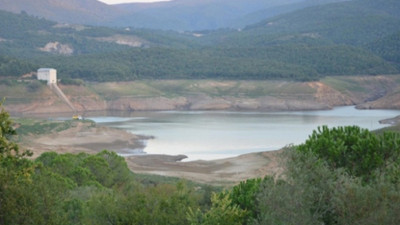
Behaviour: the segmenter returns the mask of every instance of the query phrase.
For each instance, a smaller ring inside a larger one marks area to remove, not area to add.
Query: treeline
[[[201,186],[181,181],[171,184],[142,178],[132,173],[128,168],[124,159],[111,152],[103,151],[94,155],[84,154],[59,154],[52,152],[44,153],[33,161],[25,157],[30,155],[28,151],[22,151],[10,139],[15,133],[9,115],[2,110],[0,114],[0,218],[0,224],[159,224],[226,225],[291,224],[295,225],[325,224],[329,225],[340,224],[400,224],[400,194],[400,137],[398,133],[385,132],[379,136],[358,127],[320,128],[314,132],[304,144],[287,148],[283,153],[284,172],[275,176],[248,180],[223,191],[207,186]]]
[[[32,72],[37,70],[37,65],[34,64],[26,61],[27,60],[22,60],[14,58],[4,56],[0,55],[0,77],[9,77],[14,76],[14,77],[23,75],[24,74]]]
[[[361,75],[391,74],[399,72],[396,67],[370,52],[360,48],[340,45],[320,46],[313,46],[298,44],[255,48],[206,48],[194,50],[188,49],[155,48],[145,49],[134,49],[126,51],[96,55],[88,55],[72,57],[54,57],[42,65],[55,66],[60,71],[60,75],[68,77],[94,81],[121,81],[139,79],[239,79],[245,80],[278,79],[298,80],[302,81],[315,80],[325,76],[334,75]]]

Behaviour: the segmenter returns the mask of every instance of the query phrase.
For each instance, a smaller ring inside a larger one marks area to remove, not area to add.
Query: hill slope
[[[241,32],[235,32],[225,35],[223,42],[226,44],[246,46],[253,45],[270,45],[279,42],[298,41],[298,39],[305,39],[314,41],[319,41],[350,45],[364,45],[383,37],[392,34],[400,29],[400,1],[392,0],[354,0],[352,1],[329,4],[311,7],[265,20],[261,22],[247,27]]]
[[[214,29],[228,27],[241,27],[278,14],[313,5],[330,3],[344,0],[256,0],[249,1],[243,0],[178,0],[166,2],[147,4],[149,3],[133,3],[116,5],[107,5],[96,0],[0,0],[0,9],[16,13],[24,11],[29,14],[60,22],[83,24],[131,27],[141,28],[185,30]],[[266,13],[256,16],[252,14],[264,8]],[[246,16],[246,20],[241,18]]]
[[[142,29],[115,29],[100,27],[62,25],[49,21],[30,17],[25,14],[18,15],[7,13],[1,13],[0,28],[0,49],[3,54],[23,58],[29,62],[42,67],[56,67],[63,76],[93,81],[124,81],[138,79],[228,79],[245,80],[280,79],[308,81],[334,75],[370,75],[399,73],[400,63],[396,54],[397,35],[400,30],[399,2],[392,0],[356,0],[313,7],[282,15],[248,27],[241,31],[229,29],[196,33],[146,30]]]
[[[16,13],[23,11],[27,12],[28,14],[60,22],[64,22],[82,24],[95,24],[100,25],[121,13],[117,8],[100,2],[96,0],[34,0],[36,1],[28,0],[0,0],[0,9]]]
[[[189,30],[206,30],[230,27],[233,28],[240,28],[267,18],[284,13],[307,7],[311,5],[324,4],[331,2],[337,2],[342,0],[271,0],[267,1],[263,0],[254,0],[250,1],[242,0],[174,0],[176,1],[165,2],[154,4],[126,4],[116,5],[121,9],[129,12],[122,17],[114,20],[112,24],[125,26],[142,27],[156,29]],[[255,13],[261,10],[264,10],[262,15]]]

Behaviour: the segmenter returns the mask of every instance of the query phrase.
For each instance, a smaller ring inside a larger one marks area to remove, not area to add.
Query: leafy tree
[[[239,184],[233,187],[230,193],[230,198],[232,201],[232,205],[238,205],[241,209],[246,211],[246,216],[245,221],[249,221],[257,217],[256,199],[258,192],[259,194],[259,189],[262,182],[262,178],[257,178],[255,179],[249,179],[245,181],[240,182]]]
[[[369,131],[355,126],[340,127],[329,129],[326,125],[313,131],[308,140],[303,144],[298,146],[297,150],[304,153],[309,152],[316,155],[319,158],[327,162],[327,163],[332,169],[343,168],[351,175],[363,177],[366,180],[370,179],[376,169],[383,169],[387,165],[395,162],[398,163],[400,151],[400,138],[398,134],[392,133],[386,133],[381,136],[377,136]]]
[[[265,179],[257,196],[257,208],[259,215],[253,224],[397,224],[400,219],[397,213],[400,194],[399,189],[399,135],[389,132],[377,136],[367,130],[358,127],[350,126],[329,129],[325,126],[313,132],[305,143],[299,146],[287,148],[283,154],[286,169],[283,176],[284,180]]]
[[[20,152],[18,145],[11,141],[11,137],[16,134],[8,114],[2,107],[3,102],[0,102],[1,111],[0,112],[0,224],[18,224],[21,218],[27,216],[21,212],[28,213],[31,206],[25,200],[29,199],[29,195],[23,192],[23,188],[30,183],[34,167],[30,161],[24,158],[26,156],[30,156],[32,152],[26,151]]]
[[[322,224],[319,220],[321,216],[321,208],[326,206],[320,202],[316,201],[323,193],[317,193],[309,188],[311,184],[296,180],[293,184],[283,180],[276,180],[271,177],[266,177],[261,184],[260,190],[257,196],[257,202],[256,207],[259,212],[257,216],[250,224],[260,225],[265,224],[290,225],[313,225]],[[316,188],[320,191],[320,183],[318,182],[324,179],[320,179],[312,184]],[[319,195],[311,196],[314,194],[318,194]],[[315,196],[315,200],[311,198]],[[306,190],[301,188],[307,188]]]
[[[203,213],[199,210],[195,211],[190,208],[188,215],[188,219],[191,225],[238,225],[243,224],[244,220],[246,216],[246,211],[242,209],[237,205],[233,204],[228,192],[223,192],[218,194],[214,193],[211,198],[212,206],[209,210]]]

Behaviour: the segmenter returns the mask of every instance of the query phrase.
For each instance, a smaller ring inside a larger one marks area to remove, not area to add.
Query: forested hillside
[[[240,0],[173,0],[175,1],[162,2],[151,4],[132,3],[116,5],[116,7],[127,12],[126,14],[113,20],[112,24],[118,26],[123,26],[140,27],[154,29],[185,31],[208,30],[223,28],[242,28],[247,25],[255,23],[261,20],[292,11],[314,5],[321,5],[333,2],[339,2],[344,0],[267,0],[254,0],[250,1]]]
[[[19,76],[36,70],[38,66],[33,64],[26,61],[8,57],[4,56],[0,56],[0,75]]]
[[[379,55],[383,58],[390,62],[397,63],[397,65],[400,61],[400,32],[396,32],[396,33],[386,36],[375,41],[370,43],[368,46],[369,49]]]
[[[317,80],[322,77],[334,75],[362,75],[399,74],[400,64],[398,53],[400,25],[400,2],[393,0],[355,0],[312,7],[275,17],[253,25],[241,30],[231,29],[197,32],[184,32],[162,31],[130,28],[126,29],[60,24],[45,20],[31,17],[23,13],[18,15],[5,12],[0,12],[0,53],[10,58],[16,58],[32,65],[57,68],[61,78],[76,78],[93,81],[122,81],[140,79],[200,79],[204,78],[221,79],[266,79]],[[4,76],[18,76],[19,70],[12,74],[0,74]],[[2,67],[8,66],[3,63]]]
[[[65,22],[70,23],[100,25],[117,16],[121,11],[114,7],[105,4],[96,0],[37,0],[33,1],[29,0],[0,0],[0,9],[15,13],[19,13],[22,11],[26,12],[30,15],[38,16],[38,17],[65,23]]]
[[[279,42],[285,42],[298,39],[304,39],[339,44],[362,46],[376,40],[392,34],[399,30],[400,22],[400,2],[395,0],[355,0],[339,3],[335,3],[319,6],[314,6],[291,13],[282,15],[269,19],[263,21],[247,27],[241,32],[233,33],[227,36],[223,43],[228,45],[237,46],[268,45]]]
[[[313,5],[318,5],[333,2],[339,2],[344,0],[256,0],[249,1],[245,0],[178,0],[150,3],[130,3],[114,5],[109,5],[97,0],[38,0],[34,1],[28,0],[0,0],[0,9],[15,13],[26,12],[30,15],[32,15],[63,23],[83,24],[88,25],[106,26],[129,27],[153,29],[174,30],[179,31],[208,30],[229,27],[241,28],[247,25],[255,23],[267,18]]]

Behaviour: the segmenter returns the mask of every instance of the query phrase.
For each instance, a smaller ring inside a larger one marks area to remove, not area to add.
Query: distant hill
[[[128,48],[143,48],[159,46],[177,47],[182,46],[186,47],[193,45],[191,39],[192,37],[174,32],[145,30],[139,29],[126,29],[79,25],[61,24],[51,21],[31,16],[25,13],[16,14],[0,10],[0,54],[6,54],[13,57],[34,58],[40,56],[70,55],[72,56],[77,55],[113,52],[125,50]]]
[[[16,13],[24,11],[31,15],[33,15],[55,21],[62,22],[81,24],[101,25],[115,17],[117,17],[121,12],[117,8],[103,3],[96,0],[0,0],[0,9]]]
[[[158,29],[187,30],[206,30],[224,28],[242,28],[247,25],[253,24],[262,20],[278,15],[315,5],[320,5],[335,2],[340,2],[345,0],[255,0],[247,0],[175,0],[175,1],[156,3],[158,4],[126,4],[116,5],[121,9],[133,12],[113,21],[115,25],[120,25]]]
[[[300,39],[307,39],[312,42],[330,42],[338,44],[361,45],[365,45],[371,42],[400,30],[400,1],[394,0],[355,0],[351,1],[311,7],[275,17],[263,21],[247,27],[241,32],[234,32],[224,35],[223,43],[238,46],[245,46],[264,45],[268,46],[272,44],[292,42],[296,42]],[[221,36],[217,33],[216,37]]]
[[[400,73],[399,45],[400,21],[400,6],[397,0],[355,0],[343,2],[320,5],[298,10],[267,19],[242,29],[224,29],[190,32],[181,32],[127,28],[113,28],[62,24],[29,16],[25,13],[15,14],[0,11],[0,54],[19,59],[23,63],[45,67],[56,67],[62,76],[93,81],[120,81],[140,79],[236,79],[251,80],[278,79],[307,81],[320,79],[327,76],[344,75],[365,75],[396,74]],[[11,65],[12,60],[5,63]]]
[[[151,3],[135,3],[115,5],[108,5],[95,0],[0,0],[0,9],[16,13],[24,11],[29,14],[59,22],[67,23],[110,26],[143,28],[185,31],[218,29],[227,27],[234,28],[241,28],[247,25],[255,23],[267,18],[313,5],[326,4],[326,3],[344,1],[344,0],[253,0],[176,0],[167,2]]]
[[[262,0],[254,0],[250,1],[242,0],[175,0],[175,1],[156,3],[158,4],[125,4],[117,5],[118,8],[131,12],[113,21],[113,24],[137,27],[143,27],[155,29],[191,30],[217,29],[227,27],[236,27],[235,21],[244,16],[265,8],[272,8],[278,6],[289,5],[295,3],[307,1],[308,0],[272,0],[268,1]],[[264,15],[262,19],[266,18],[270,15]]]

